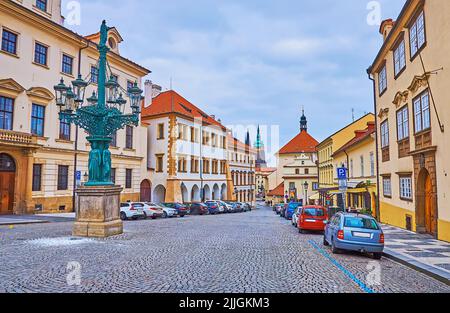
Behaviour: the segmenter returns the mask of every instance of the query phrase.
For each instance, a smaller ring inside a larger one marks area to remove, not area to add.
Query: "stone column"
[[[34,152],[31,150],[25,150],[24,152],[26,159],[26,169],[25,192],[25,197],[24,206],[21,206],[20,210],[22,211],[21,214],[32,214],[34,211],[32,196],[33,171],[34,157]]]
[[[123,189],[118,186],[109,186],[87,187],[82,186],[76,190],[76,201],[75,205],[76,213],[76,221],[73,228],[73,236],[103,238],[121,234],[123,233],[123,224],[120,218],[120,195]]]

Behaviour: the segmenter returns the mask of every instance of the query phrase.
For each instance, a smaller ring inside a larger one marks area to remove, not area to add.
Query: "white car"
[[[226,213],[226,207],[220,202],[222,201],[212,200],[208,200],[210,201],[206,201],[205,204],[212,203],[217,205],[219,209],[219,212],[222,213]]]
[[[120,206],[120,217],[122,220],[126,220],[131,219],[136,220],[140,218],[145,218],[146,216],[144,211],[144,207],[143,203],[140,203],[128,202],[126,203],[121,203]]]
[[[298,207],[297,210],[296,208],[292,217],[292,225],[296,227],[298,227],[299,213],[301,212],[302,208],[303,207]]]
[[[163,218],[177,217],[176,216],[178,215],[178,211],[177,210],[172,208],[166,207],[162,204],[159,204],[157,205],[163,209]]]
[[[147,217],[150,218],[154,219],[158,218],[163,217],[164,213],[164,211],[162,207],[156,204],[149,202],[145,202],[144,205],[144,211]]]

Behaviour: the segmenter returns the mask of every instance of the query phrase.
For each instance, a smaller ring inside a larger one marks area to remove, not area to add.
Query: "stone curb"
[[[385,248],[383,255],[387,258],[393,260],[415,270],[416,270],[441,282],[449,286],[450,286],[450,275],[444,271],[440,270],[437,268],[415,260],[407,257],[401,254],[395,252],[389,249]]]

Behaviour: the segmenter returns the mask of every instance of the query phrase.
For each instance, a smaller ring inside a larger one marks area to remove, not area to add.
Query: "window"
[[[381,124],[381,147],[384,148],[390,147],[389,146],[389,130],[388,119]]]
[[[40,105],[34,104],[32,106],[31,127],[31,133],[34,135],[42,137],[44,135],[44,131],[45,111],[45,107]]]
[[[58,176],[57,189],[61,191],[62,190],[68,190],[69,172],[69,166],[58,165]]]
[[[199,160],[195,158],[191,158],[191,173],[199,173]]]
[[[35,55],[34,59],[35,63],[42,65],[47,66],[48,48],[48,47],[43,45],[39,43],[35,43]]]
[[[384,177],[383,180],[383,195],[386,197],[390,197],[392,196],[391,183],[391,178],[389,177]]]
[[[127,189],[131,189],[132,187],[132,169],[126,169],[125,187]]]
[[[133,149],[133,127],[131,126],[126,126],[126,149]]]
[[[397,112],[397,128],[398,140],[400,141],[409,138],[409,124],[408,107],[406,106],[398,111]]]
[[[315,182],[314,182],[312,186],[313,190],[314,191],[320,190],[319,189],[319,183]]]
[[[183,157],[179,157],[178,162],[178,172],[183,173],[187,173],[187,160]]]
[[[371,152],[370,155],[370,164],[371,172],[371,176],[375,176],[375,157],[373,152]]]
[[[116,170],[115,168],[111,168],[111,182],[115,184],[116,182]]]
[[[412,25],[409,31],[410,37],[410,47],[411,57],[414,57],[423,46],[425,45],[426,41],[425,27],[424,18],[424,12],[422,11]]]
[[[350,177],[354,177],[354,173],[353,169],[354,171],[354,166],[353,159],[351,159],[350,162],[350,174],[349,172]]]
[[[129,80],[127,82],[127,90],[128,90],[134,87],[134,82]]]
[[[410,177],[400,177],[400,196],[402,199],[411,200],[412,200],[412,178]]]
[[[430,114],[429,97],[428,90],[414,100],[414,106],[415,128],[415,132],[417,133],[428,129],[431,128],[430,119]]]
[[[62,72],[66,74],[71,75],[73,74],[73,58],[65,54],[63,54],[62,61]]]
[[[365,177],[365,171],[364,160],[364,156],[360,156],[360,161],[361,177]]]
[[[42,170],[42,165],[40,164],[33,164],[33,170],[32,187],[32,191],[34,192],[41,191]]]
[[[157,139],[160,140],[164,139],[164,124],[158,124],[158,128]]]
[[[93,66],[91,66],[91,82],[94,83],[98,83],[99,73],[99,71],[97,67]]]
[[[115,133],[111,135],[112,140],[111,141],[111,146],[113,147],[117,147],[117,130]]]
[[[405,42],[406,41],[402,40],[394,51],[394,71],[396,78],[406,66],[406,61],[405,46]]]
[[[378,74],[379,93],[380,97],[387,88],[387,78],[386,65],[384,65],[380,72]]]
[[[309,173],[309,169],[307,168],[306,167],[304,171],[307,176]]]
[[[161,173],[162,173],[164,169],[163,162],[164,156],[162,155],[157,155],[156,158],[156,172]]]
[[[300,174],[300,169],[295,169],[295,174],[298,175]]]
[[[65,120],[60,120],[60,128],[59,139],[63,140],[70,141],[71,137],[71,125],[68,121],[64,119]]]
[[[17,53],[17,43],[18,35],[4,29],[2,35],[2,43],[1,47],[2,51],[8,52],[8,53],[16,55]]]
[[[0,96],[0,129],[7,130],[12,130],[13,126],[13,115],[14,101],[13,99]]]
[[[36,7],[41,10],[45,12],[47,12],[47,0],[36,0]]]

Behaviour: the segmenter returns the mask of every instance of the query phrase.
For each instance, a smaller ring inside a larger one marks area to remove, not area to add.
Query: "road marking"
[[[359,286],[364,292],[372,294],[372,293],[376,293],[376,292],[365,284],[360,280],[353,274],[342,265],[335,259],[325,251],[317,245],[317,243],[310,239],[309,243],[320,253],[326,258],[349,278]]]

